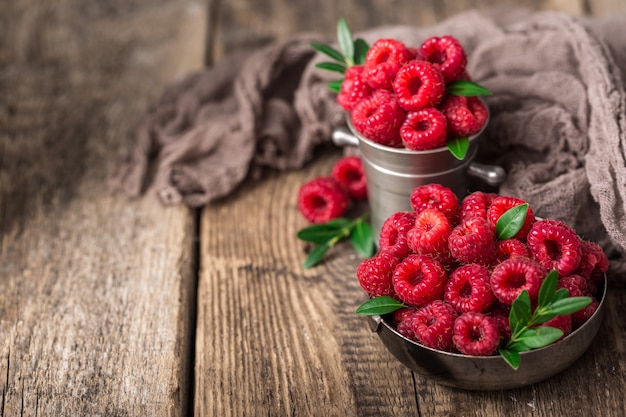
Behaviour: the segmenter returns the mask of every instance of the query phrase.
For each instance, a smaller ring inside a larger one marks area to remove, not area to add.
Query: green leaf
[[[327,84],[327,87],[332,91],[339,94],[343,80],[335,80],[337,81],[332,81]]]
[[[354,46],[355,50],[354,53],[354,62],[356,65],[360,65],[364,64],[367,53],[369,49],[369,46],[366,41],[361,38],[355,39]]]
[[[540,309],[545,306],[552,302],[555,294],[558,280],[558,272],[555,270],[551,270],[547,275],[541,285],[539,290],[538,297],[538,304],[537,308]]]
[[[356,309],[356,314],[369,315],[380,315],[389,313],[397,310],[406,306],[392,297],[384,296],[380,296],[378,297],[372,298],[367,301],[361,305]]]
[[[325,223],[312,225],[302,229],[297,232],[297,237],[301,240],[318,244],[326,242],[340,234],[346,234],[349,232],[349,228],[351,224],[351,220],[344,218],[336,218]]]
[[[490,90],[474,82],[466,80],[457,80],[448,84],[445,91],[449,94],[457,96],[484,96],[491,95]]]
[[[344,74],[346,69],[347,68],[345,64],[332,62],[322,62],[315,64],[315,67],[321,69],[339,73]]]
[[[523,290],[514,301],[512,304],[509,316],[509,323],[513,336],[520,330],[528,325],[531,317],[531,307],[530,298],[527,290]]]
[[[554,327],[546,326],[541,326],[527,329],[519,336],[519,342],[531,348],[540,348],[548,345],[560,339],[563,335],[563,331]]]
[[[528,209],[528,203],[523,203],[508,210],[499,217],[496,226],[496,235],[498,239],[503,240],[511,238],[517,234],[522,227],[525,221]]]
[[[578,297],[570,297],[559,300],[552,303],[545,309],[545,314],[564,315],[571,314],[576,312],[588,306],[593,300],[589,297],[580,296]]]
[[[324,256],[331,246],[328,242],[315,246],[312,251],[308,255],[303,265],[304,269],[307,269],[317,264]]]
[[[447,141],[446,145],[451,153],[459,160],[463,160],[467,153],[469,146],[469,139],[466,137],[462,137],[460,138],[455,138]]]
[[[561,288],[557,290],[556,290],[553,296],[553,297],[552,301],[555,302],[562,299],[567,298],[569,295],[569,291],[565,288]]]
[[[513,351],[518,352],[522,352],[531,350],[532,348],[524,343],[523,341],[519,341],[512,342],[506,345],[506,348]]]
[[[368,223],[360,219],[356,223],[355,227],[352,232],[351,236],[351,240],[352,244],[356,251],[361,257],[366,258],[371,257],[375,249],[372,229]]]
[[[337,38],[340,49],[345,59],[345,61],[349,66],[354,64],[354,44],[351,31],[345,19],[341,18],[338,22],[337,27]]]
[[[342,53],[332,47],[328,45],[315,42],[311,42],[309,45],[317,51],[322,53],[335,60],[339,62],[345,63],[344,57],[343,57]]]
[[[516,371],[519,367],[521,360],[521,358],[518,352],[510,350],[504,349],[499,349],[499,353],[504,360]]]

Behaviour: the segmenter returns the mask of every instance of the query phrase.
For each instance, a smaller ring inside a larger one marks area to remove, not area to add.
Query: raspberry
[[[396,147],[401,146],[401,140],[399,134],[400,129],[405,119],[405,112],[399,106],[392,93],[384,90],[376,90],[371,97],[364,99],[356,105],[351,114],[351,119],[357,131],[370,140],[385,146]]]
[[[531,228],[528,234],[527,243],[532,256],[534,257],[536,261],[548,269],[556,269],[561,277],[572,274],[578,266],[580,261],[580,240],[574,230],[561,221],[544,219],[536,221]]]
[[[454,330],[453,342],[456,348],[463,354],[475,356],[488,356],[495,353],[500,341],[500,333],[496,322],[493,318],[482,313],[470,312],[466,312],[457,317],[454,324]]]
[[[609,267],[609,261],[606,255],[600,246],[593,242],[585,240],[581,240],[580,245],[581,259],[577,271],[577,273],[586,278],[588,278],[597,283],[600,283]]]
[[[486,220],[478,217],[467,220],[455,227],[450,234],[448,241],[449,249],[453,257],[462,263],[475,263],[485,266],[489,266],[495,258],[495,244],[494,235]]]
[[[420,307],[441,296],[447,277],[444,267],[440,262],[426,255],[409,255],[398,264],[393,275],[393,286],[398,297],[405,303],[411,306]]]
[[[487,212],[487,218],[493,228],[494,232],[495,232],[498,219],[507,211],[515,207],[526,203],[525,201],[517,197],[505,196],[497,196],[492,201]],[[521,228],[513,237],[524,242],[529,231],[535,221],[535,216],[530,206],[528,206],[525,220]]]
[[[399,105],[404,109],[408,111],[414,111],[429,107],[437,106],[442,100],[445,90],[444,80],[440,70],[428,62],[415,60],[410,62],[399,69],[393,82],[393,90],[396,95]]]
[[[503,303],[510,305],[523,290],[527,290],[532,301],[536,300],[540,287],[548,272],[545,267],[530,259],[521,257],[517,257],[505,261],[499,264],[493,269],[490,280],[492,290],[497,298]]]
[[[367,187],[365,174],[360,157],[356,156],[346,156],[337,161],[334,165],[331,171],[331,176],[343,186],[346,188],[351,198],[358,200],[365,200],[367,197]]]
[[[485,314],[489,315],[495,320],[499,330],[501,337],[506,341],[510,340],[511,334],[511,330],[509,321],[510,309],[510,305],[505,304],[497,300],[488,310]]]
[[[434,209],[425,209],[417,214],[415,218],[414,227],[407,232],[407,240],[409,248],[418,255],[430,255],[444,263],[450,262],[450,257],[447,243],[451,228],[448,220],[444,214],[438,210]]]
[[[451,189],[440,184],[426,184],[414,188],[410,196],[410,203],[412,208],[417,212],[423,211],[428,208],[434,208],[444,213],[449,220],[451,225],[456,225],[459,214],[459,204],[457,196]]]
[[[564,277],[559,278],[557,285],[557,288],[563,288],[567,289],[570,297],[579,296],[585,296],[590,294],[589,289],[589,285],[587,281],[584,277],[580,275],[575,274]]]
[[[364,78],[369,85],[375,89],[386,89],[391,90],[393,81],[398,71],[404,64],[408,62],[412,54],[403,42],[393,39],[382,38],[374,42],[369,49],[366,55],[364,63]]]
[[[466,54],[460,42],[452,36],[448,35],[439,37],[432,37],[425,40],[420,47],[420,53],[421,57],[439,67],[441,71],[446,83],[453,81],[459,78],[465,71],[467,60]]]
[[[563,336],[559,340],[565,337],[571,333],[573,324],[572,317],[571,315],[559,315],[544,323],[537,327],[547,326],[552,327],[559,329],[563,332]]]
[[[485,193],[480,191],[476,191],[466,196],[461,203],[460,222],[474,217],[480,217],[487,220],[487,211],[492,202],[498,195],[494,193]]]
[[[449,138],[467,137],[479,132],[486,123],[488,115],[488,110],[482,101],[476,97],[470,97],[454,96],[450,95],[445,97],[439,107],[439,108],[446,117]]]
[[[345,70],[344,79],[341,85],[340,91],[337,95],[337,103],[345,110],[349,112],[353,110],[354,108],[361,100],[371,96],[373,89],[365,81],[363,77],[363,65],[354,65]]]
[[[454,307],[456,311],[462,313],[470,311],[477,312],[483,312],[494,303],[496,299],[491,289],[490,282],[490,272],[486,267],[475,264],[467,264],[459,267],[451,273],[444,290],[444,300]]]
[[[365,259],[357,266],[356,273],[359,283],[366,293],[372,297],[383,296],[388,296],[396,298],[393,286],[392,279],[394,271],[399,262],[397,258],[390,254],[385,252],[380,252],[372,258]]]
[[[399,258],[405,258],[411,251],[408,245],[407,236],[407,232],[414,226],[415,220],[415,212],[395,212],[383,222],[379,236],[379,245],[380,251],[386,251]]]
[[[298,193],[297,206],[302,215],[311,223],[323,223],[334,218],[341,217],[347,210],[350,203],[350,199],[346,190],[336,181],[330,177],[318,177],[309,181],[301,186]]]
[[[590,319],[592,315],[596,312],[599,307],[599,301],[595,297],[591,297],[593,302],[583,309],[576,312],[571,315],[572,319],[572,325],[575,330],[584,324],[584,323]]]
[[[421,110],[409,112],[400,130],[400,135],[402,142],[407,149],[420,151],[439,148],[445,146],[447,136],[445,116],[441,112],[434,108],[426,108]]]
[[[456,311],[449,305],[441,300],[434,300],[418,310],[413,316],[412,325],[412,329],[419,343],[430,348],[446,351],[450,351],[454,343],[452,343],[454,322],[457,316]]]
[[[496,261],[501,262],[508,259],[520,256],[526,258],[530,257],[530,253],[527,247],[524,243],[519,240],[512,238],[502,240],[497,240],[495,245],[496,255]]]
[[[418,341],[413,330],[413,319],[418,310],[411,308],[402,308],[397,310],[392,313],[392,322],[398,332],[399,333],[406,338],[414,341]]]

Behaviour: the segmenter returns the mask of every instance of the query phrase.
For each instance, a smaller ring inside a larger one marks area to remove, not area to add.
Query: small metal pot
[[[476,177],[491,185],[499,185],[505,178],[505,171],[501,167],[473,162],[478,148],[478,138],[481,132],[471,137],[467,156],[462,161],[455,158],[446,147],[423,151],[414,151],[403,148],[393,148],[376,143],[364,137],[357,132],[348,118],[348,127],[336,128],[331,139],[338,146],[358,146],[365,173],[368,190],[368,201],[370,206],[372,229],[377,243],[382,224],[394,212],[411,210],[410,195],[415,187],[432,183],[438,183],[448,187],[461,199],[469,193],[468,186],[469,177]]]
[[[607,286],[606,276],[604,286],[598,309],[583,325],[561,340],[545,347],[521,353],[520,367],[515,371],[499,355],[483,357],[444,352],[423,346],[406,338],[396,331],[393,326],[380,316],[368,317],[370,329],[377,333],[384,346],[403,364],[420,375],[444,385],[467,390],[501,390],[517,388],[533,384],[547,379],[561,372],[571,365],[589,348],[599,329],[604,315]]]

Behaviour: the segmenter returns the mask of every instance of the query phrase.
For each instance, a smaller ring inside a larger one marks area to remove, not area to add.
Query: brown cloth
[[[574,227],[583,237],[600,243],[613,259],[611,267],[626,270],[622,254],[626,248],[626,97],[624,85],[626,69],[626,15],[603,20],[591,20],[554,12],[534,12],[518,9],[494,9],[486,12],[467,11],[431,27],[381,27],[357,34],[371,43],[382,36],[400,39],[410,46],[417,46],[428,36],[451,34],[459,39],[468,53],[468,71],[474,80],[494,92],[486,99],[491,111],[491,120],[481,141],[479,159],[504,166],[508,177],[498,192],[523,198],[529,202],[538,216],[563,220]],[[326,89],[326,82],[335,78],[333,74],[314,68],[315,61],[326,60],[309,47],[309,41],[328,42],[334,38],[311,34],[302,34],[272,44],[253,53],[229,57],[217,65],[192,75],[171,87],[149,113],[138,132],[135,151],[120,168],[117,184],[131,195],[139,195],[147,184],[166,205],[181,202],[198,207],[226,195],[260,168],[295,169],[311,159],[314,147],[330,140],[332,129],[343,123],[344,114],[335,101],[335,96]],[[148,179],[149,166],[156,162],[155,177]]]

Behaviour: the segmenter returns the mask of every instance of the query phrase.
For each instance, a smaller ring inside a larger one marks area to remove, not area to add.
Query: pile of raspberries
[[[582,325],[598,308],[599,292],[609,265],[607,257],[599,245],[581,238],[566,224],[558,220],[536,219],[529,205],[523,226],[511,239],[499,240],[496,236],[496,223],[504,212],[526,202],[520,198],[476,191],[465,197],[461,202],[450,189],[439,184],[430,184],[415,188],[410,197],[412,211],[394,213],[384,222],[380,232],[379,251],[374,257],[362,261],[357,267],[356,274],[360,285],[370,297],[385,296],[393,297],[407,306],[390,314],[390,320],[400,334],[422,345],[439,350],[478,356],[495,355],[501,340],[508,341],[511,336],[508,318],[511,304],[523,290],[528,290],[532,305],[536,304],[539,288],[550,270],[555,270],[559,273],[558,288],[566,288],[571,296],[590,296],[593,302],[584,309],[570,315],[558,316],[544,324],[561,329],[565,336]]]
[[[427,38],[418,48],[409,48],[401,41],[385,38],[377,40],[369,49],[362,65],[353,65],[347,69],[337,99],[338,104],[349,113],[352,123],[357,131],[370,140],[383,145],[397,148],[402,147],[412,150],[427,150],[445,146],[448,139],[468,137],[480,131],[487,121],[488,113],[486,106],[478,97],[465,97],[446,94],[446,86],[457,80],[471,80],[466,70],[467,57],[464,49],[458,40],[451,35]]]
[[[297,199],[298,210],[309,223],[323,223],[344,215],[353,201],[367,200],[367,183],[360,156],[348,155],[337,160],[333,166],[329,175],[316,177],[308,181],[299,188]]]

